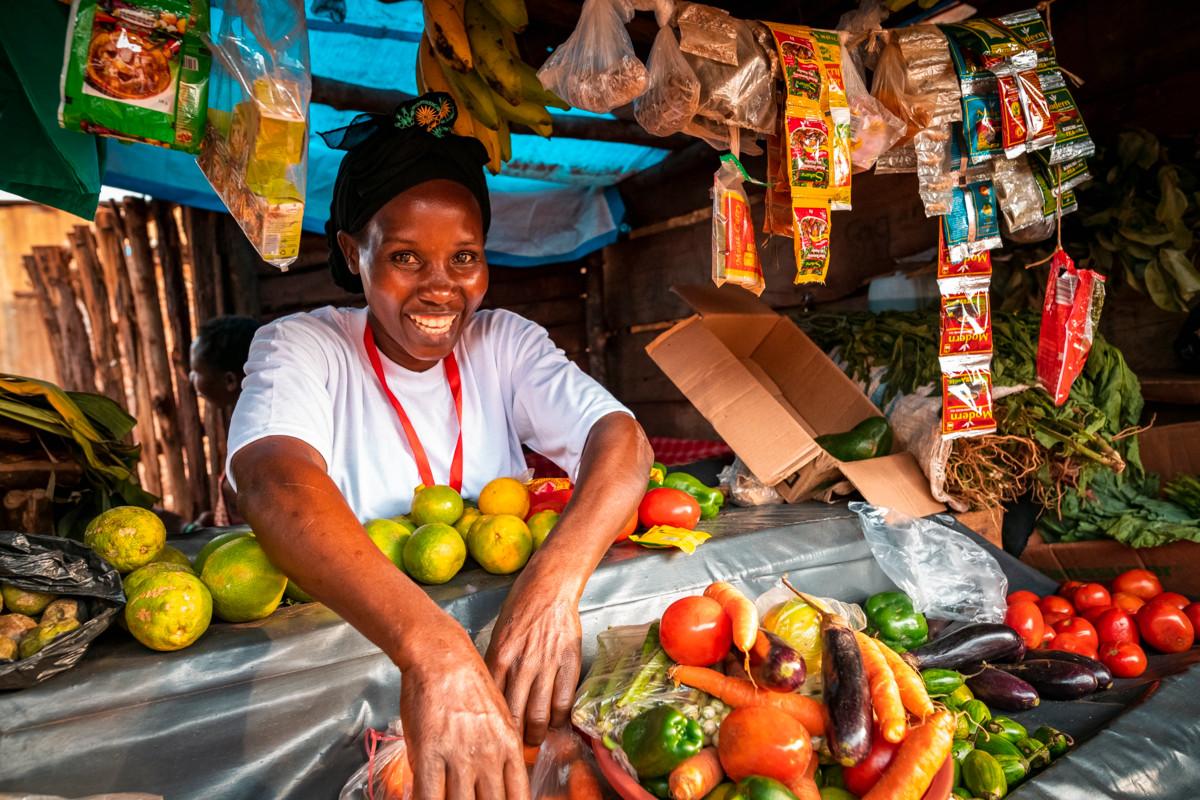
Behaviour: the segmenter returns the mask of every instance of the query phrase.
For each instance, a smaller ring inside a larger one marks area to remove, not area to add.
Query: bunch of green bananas
[[[487,148],[490,159],[488,167],[495,175],[511,157],[510,124],[517,123],[547,138],[552,133],[552,122],[546,106],[567,109],[570,105],[542,86],[534,69],[521,61],[514,36],[529,23],[524,0],[423,0],[425,31],[418,53],[416,69],[419,91],[444,91],[455,98],[459,114],[454,133],[478,138]]]

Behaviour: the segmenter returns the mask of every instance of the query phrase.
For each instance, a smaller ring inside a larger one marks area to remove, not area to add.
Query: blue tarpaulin
[[[543,139],[536,136],[514,134],[513,157],[499,176],[488,176],[494,210],[488,252],[494,264],[528,266],[578,258],[615,240],[623,210],[613,186],[622,178],[660,162],[668,150],[631,144],[570,139]],[[416,93],[414,60],[423,25],[420,0],[385,3],[374,0],[345,0],[345,20],[336,22],[328,13],[309,11],[308,18],[312,74],[374,88]],[[202,208],[224,210],[191,156],[146,145],[112,143],[104,184]],[[304,229],[323,232],[333,183],[342,152],[329,149],[315,133],[346,125],[356,114],[313,103],[310,110],[310,143]],[[323,7],[338,7],[336,0],[321,0]]]

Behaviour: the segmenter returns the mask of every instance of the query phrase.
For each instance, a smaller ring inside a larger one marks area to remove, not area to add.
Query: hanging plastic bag
[[[407,755],[407,750],[400,721],[396,719],[385,732],[369,728],[363,740],[367,756],[365,763],[351,775],[338,796],[338,800],[410,800],[413,788],[413,776]]]
[[[684,56],[700,81],[701,91],[698,115],[721,125],[742,128],[765,134],[773,132],[778,111],[775,92],[775,79],[778,73],[773,41],[767,28],[761,24],[730,18],[737,32],[736,45],[736,64],[732,65],[688,54]]]
[[[1105,290],[1105,278],[1093,270],[1076,268],[1074,262],[1061,248],[1052,255],[1042,314],[1038,345],[1037,364],[1039,381],[1053,397],[1056,406],[1062,406],[1068,398],[1074,381],[1085,366],[1099,321]]]
[[[729,488],[728,494],[732,503],[739,506],[754,506],[783,504],[783,499],[774,488],[760,482],[739,458],[735,458],[732,463],[721,470],[718,477],[720,484]]]
[[[635,118],[646,131],[657,136],[668,136],[680,132],[697,111],[700,97],[700,83],[691,67],[683,56],[671,27],[662,27],[656,37],[649,58],[649,80],[647,90],[633,102]]]
[[[854,173],[870,170],[880,155],[886,152],[904,136],[907,130],[906,124],[868,91],[865,82],[859,55],[855,48],[846,47],[843,62],[843,74],[847,96],[851,112],[851,159]]]
[[[737,48],[737,20],[726,10],[695,3],[685,3],[681,8],[676,21],[680,31],[681,45],[683,52],[702,58],[736,67],[738,63]]]
[[[577,26],[567,40],[557,47],[537,73],[543,86],[576,107],[598,113],[606,113],[633,100],[645,91],[648,80],[647,69],[637,57],[625,26],[634,12],[620,0],[585,0]]]
[[[880,568],[898,587],[912,598],[915,609],[933,618],[974,622],[1001,622],[1006,612],[1007,578],[994,557],[965,535],[931,520],[909,517],[899,512],[861,502],[851,502],[848,508],[857,514],[866,539]]]
[[[82,658],[92,641],[106,630],[125,602],[119,573],[90,549],[72,540],[55,537],[0,531],[0,583],[22,590],[55,594],[66,600],[74,600],[72,613],[65,615],[44,610],[39,621],[6,608],[0,619],[0,644],[11,641],[27,647],[25,639],[39,637],[40,650],[22,659],[18,648],[13,661],[0,656],[0,690],[28,688],[72,667]],[[46,619],[53,613],[55,620]],[[37,621],[37,627],[27,627]]]
[[[298,254],[305,197],[308,132],[308,115],[311,81],[305,13],[302,0],[228,0],[218,36],[209,42],[214,61],[206,132],[198,162],[203,172],[262,259],[280,268],[291,264]]]
[[[193,153],[198,151],[204,130],[211,57],[202,40],[209,28],[208,1],[202,0],[72,0],[62,83],[59,123],[63,128],[154,144]]]
[[[721,157],[719,170],[715,173],[712,192],[713,206],[712,249],[712,279],[718,287],[728,283],[740,286],[759,297],[765,288],[765,281],[754,238],[755,234],[749,199],[745,190],[744,182],[748,177],[737,158],[730,153]]]
[[[601,774],[589,745],[570,727],[550,729],[538,753],[538,757],[530,778],[530,793],[532,800],[553,800],[557,798],[570,798],[574,800],[599,800],[618,797],[608,786]]]

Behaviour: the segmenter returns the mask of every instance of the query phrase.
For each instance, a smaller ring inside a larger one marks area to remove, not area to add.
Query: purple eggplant
[[[995,661],[1014,662],[1024,657],[1025,649],[1024,642],[1014,630],[1003,624],[979,623],[961,627],[938,639],[902,655],[918,671],[931,668],[952,669],[963,671],[961,667]]]
[[[838,763],[844,766],[854,766],[866,758],[872,747],[872,711],[870,693],[860,650],[853,632],[840,622],[829,622],[823,616],[822,647],[823,698],[829,711],[830,723],[827,738],[831,752]]]
[[[977,699],[981,700],[988,706],[1011,712],[1027,710],[1036,707],[1040,702],[1038,691],[1027,681],[1011,673],[990,666],[986,666],[977,673],[966,680],[968,686]]]
[[[1034,659],[1015,664],[997,664],[995,668],[1022,679],[1034,687],[1039,695],[1054,700],[1075,700],[1098,691],[1098,683],[1095,675],[1088,667],[1066,661],[1047,659]]]
[[[1037,659],[1049,659],[1073,663],[1088,668],[1096,678],[1099,690],[1109,689],[1113,684],[1113,676],[1109,668],[1101,662],[1086,656],[1066,651],[1037,649],[1026,654],[1030,660]]]
[[[787,693],[797,691],[805,682],[807,676],[806,663],[797,651],[777,636],[767,631],[761,631],[762,635],[766,638],[768,645],[766,652],[759,663],[753,665],[752,672],[755,681],[761,686],[772,691]],[[756,660],[752,654],[752,663]]]

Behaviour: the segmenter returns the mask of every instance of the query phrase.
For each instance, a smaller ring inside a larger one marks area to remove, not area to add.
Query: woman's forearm
[[[238,507],[271,560],[310,595],[322,602],[380,647],[402,670],[437,638],[463,636],[458,625],[446,625],[446,614],[375,546],[327,473],[319,455],[304,443],[287,437],[271,437],[249,445],[234,455],[231,468],[238,484]]]
[[[552,533],[526,569],[534,579],[538,576],[561,583],[564,589],[573,592],[578,600],[588,579],[616,536],[636,509],[645,490],[653,454],[642,428],[632,417],[623,413],[612,413],[602,418],[593,426],[584,449],[573,495]]]

